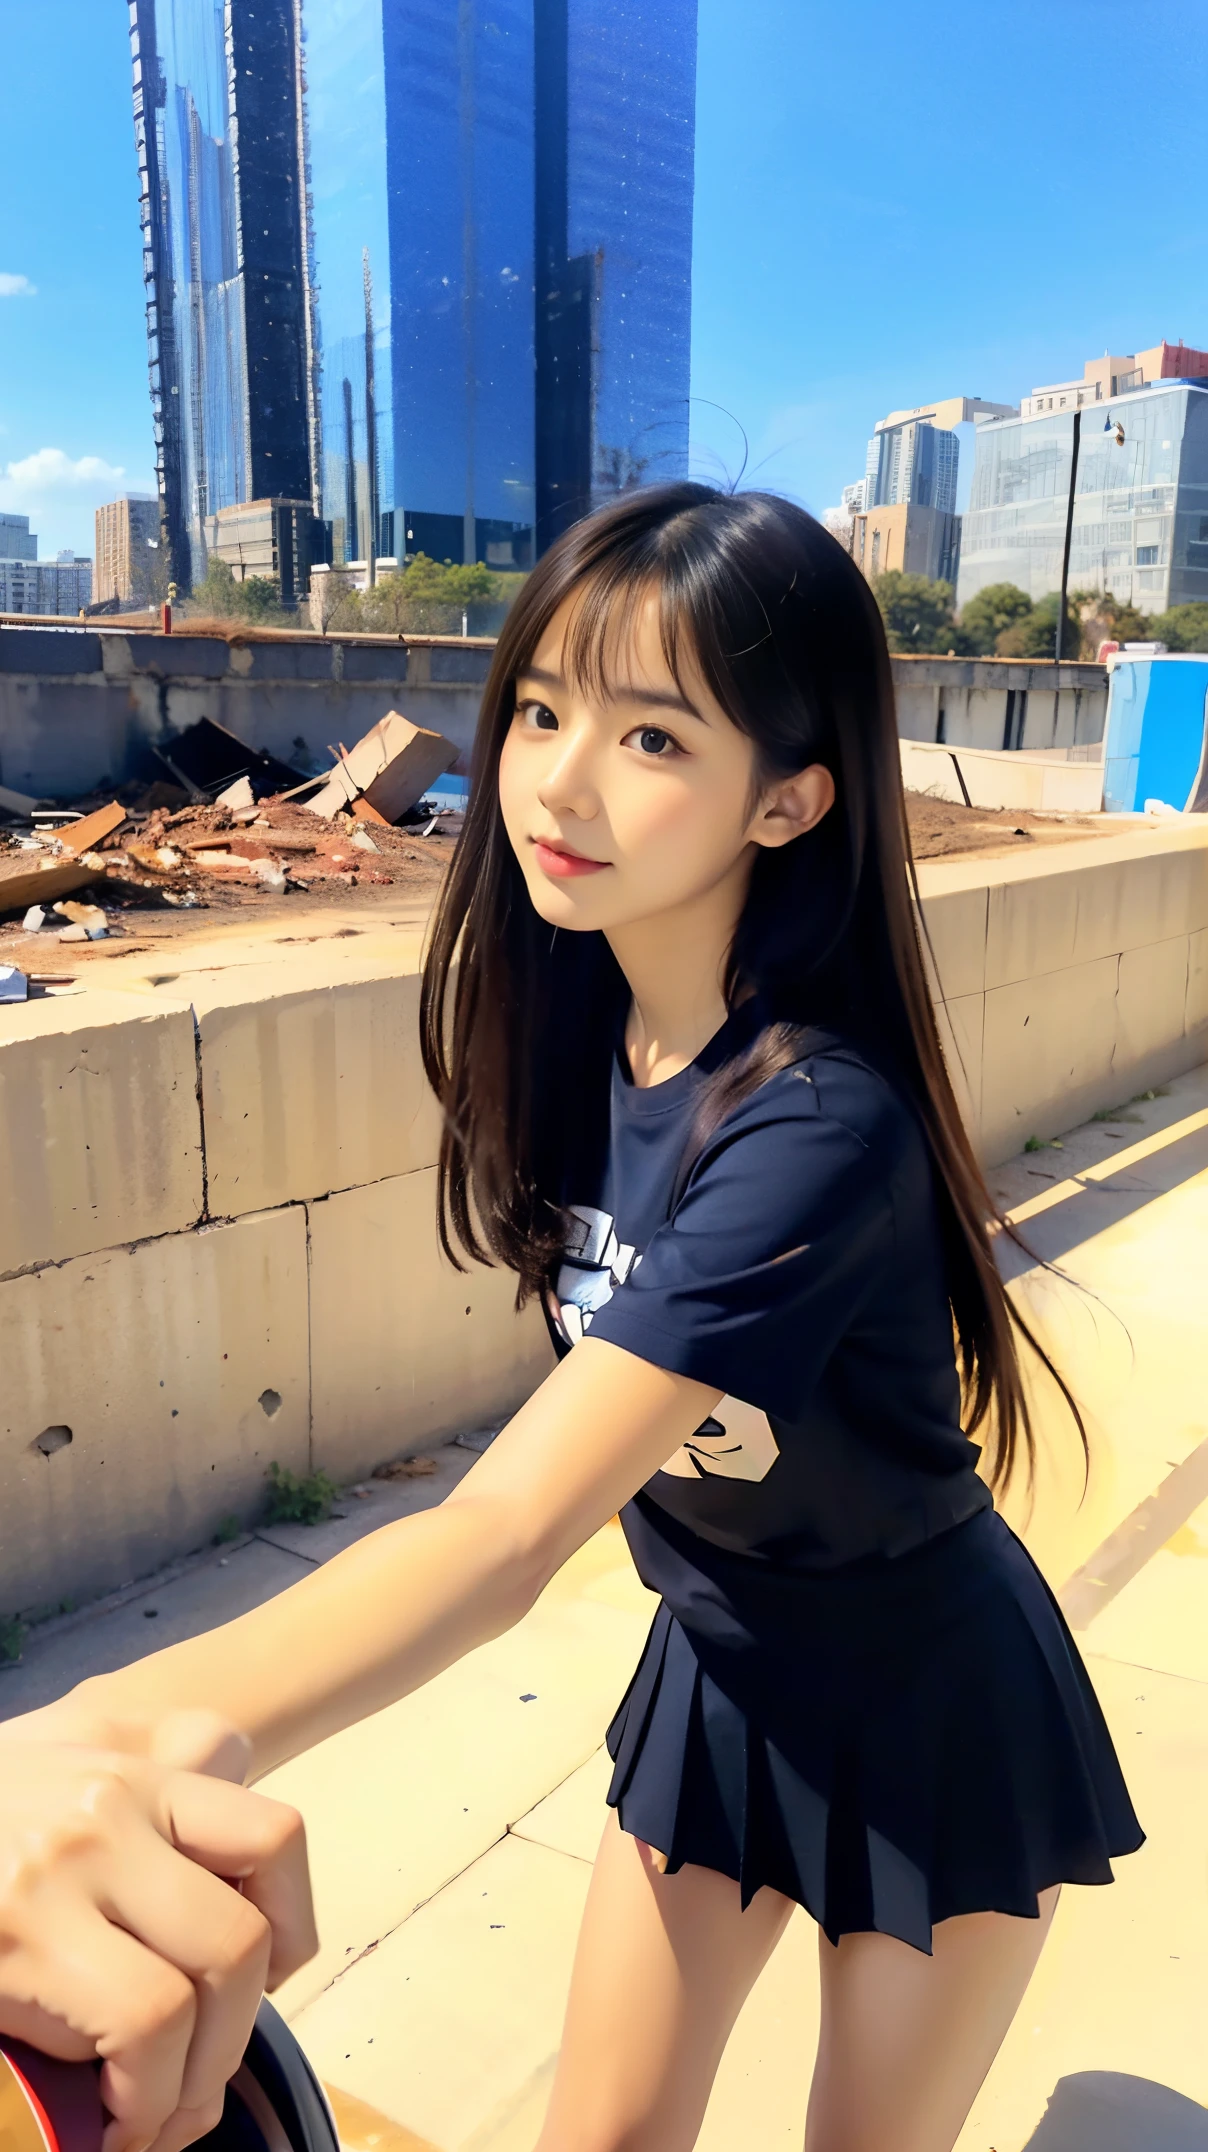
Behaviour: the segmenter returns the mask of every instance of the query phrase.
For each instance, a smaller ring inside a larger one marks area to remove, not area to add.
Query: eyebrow
[[[615,702],[665,709],[686,714],[703,723],[708,722],[698,710],[680,694],[651,688],[647,689],[618,689],[610,691],[609,699]],[[535,666],[525,666],[517,676],[517,683],[527,681],[566,692],[566,684],[562,676]]]

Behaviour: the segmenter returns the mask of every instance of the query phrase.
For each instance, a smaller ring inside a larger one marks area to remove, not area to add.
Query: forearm
[[[452,1502],[380,1529],[275,1598],[231,1623],[82,1685],[74,1701],[108,1717],[156,1720],[168,1711],[211,1709],[243,1731],[252,1743],[251,1780],[343,1727],[386,1707],[522,1617],[545,1579],[530,1557],[499,1542],[506,1525],[487,1502]]]

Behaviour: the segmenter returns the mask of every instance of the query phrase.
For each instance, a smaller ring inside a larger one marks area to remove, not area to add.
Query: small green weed
[[[322,1469],[300,1478],[273,1460],[268,1470],[269,1490],[268,1523],[299,1523],[312,1526],[324,1521],[329,1515],[338,1491],[334,1483]]]
[[[213,1537],[212,1543],[217,1546],[231,1543],[240,1536],[243,1529],[239,1518],[232,1514],[222,1519]]]
[[[1025,1153],[1029,1154],[1038,1152],[1048,1147],[1046,1141],[1032,1134],[1027,1139],[1023,1147]]]
[[[26,1625],[18,1616],[0,1618],[0,1662],[15,1664],[21,1660],[25,1638],[27,1633]]]

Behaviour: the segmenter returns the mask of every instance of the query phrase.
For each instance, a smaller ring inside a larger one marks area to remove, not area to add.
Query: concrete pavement
[[[1076,1445],[1047,1381],[1036,1379],[1042,1453],[1032,1503],[1015,1496],[1009,1510],[1067,1605],[1116,1739],[1149,1840],[1108,1890],[1066,1890],[1035,1982],[959,2142],[964,2152],[1204,2152],[1208,2145],[1208,2053],[1202,2033],[1208,1982],[1208,1397],[1203,1368],[1208,1282],[1208,1068],[992,1172],[1035,1252],[1065,1275],[1013,1258],[1018,1291],[1085,1404],[1093,1459],[1085,1496]],[[577,1923],[603,1813],[602,1731],[636,1659],[651,1610],[614,1525],[578,1553],[522,1624],[417,1694],[278,1771],[265,1785],[304,1807],[310,1830],[323,1949],[279,1998],[336,2101],[345,2144],[362,2152],[531,2152],[549,2089]],[[152,1606],[156,1643],[203,1628],[267,1596],[366,1528],[439,1495],[474,1461],[471,1449],[441,1450],[432,1478],[368,1484],[327,1527],[260,1533],[31,1639],[24,1663],[0,1679],[5,1716],[147,1648]],[[724,2059],[700,2141],[701,2152],[800,2145],[818,2007],[811,1924],[799,1914],[747,2004]]]

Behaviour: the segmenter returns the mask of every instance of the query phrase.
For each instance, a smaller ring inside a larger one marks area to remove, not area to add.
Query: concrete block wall
[[[514,1315],[511,1277],[478,1267],[459,1274],[438,1254],[433,1210],[438,1118],[422,1080],[416,1038],[420,921],[405,915],[302,942],[286,921],[171,945],[170,954],[106,958],[103,988],[0,1010],[0,1614],[99,1592],[205,1542],[226,1518],[255,1513],[272,1458],[300,1473],[321,1466],[343,1479],[513,1410],[552,1364],[540,1314]],[[993,859],[924,863],[919,879],[943,1034],[963,1108],[988,1164],[1208,1058],[1208,818]]]
[[[1018,1152],[1029,1136],[1052,1137],[1089,1116],[1208,1058],[1208,818],[1190,818],[1184,823],[1049,847],[1027,857],[926,863],[918,870],[950,1061],[982,1158],[996,1164]]]
[[[250,1519],[262,1505],[270,1460],[303,1474],[321,1466],[341,1481],[512,1411],[552,1364],[540,1313],[514,1314],[514,1279],[478,1266],[459,1274],[438,1251],[435,1228],[435,1164],[440,1120],[421,1076],[417,1045],[418,933],[402,929],[302,947],[258,941],[191,944],[170,963],[118,957],[106,964],[106,989],[2,1010],[0,1028],[0,1614],[103,1592],[207,1541],[227,1518]]]

